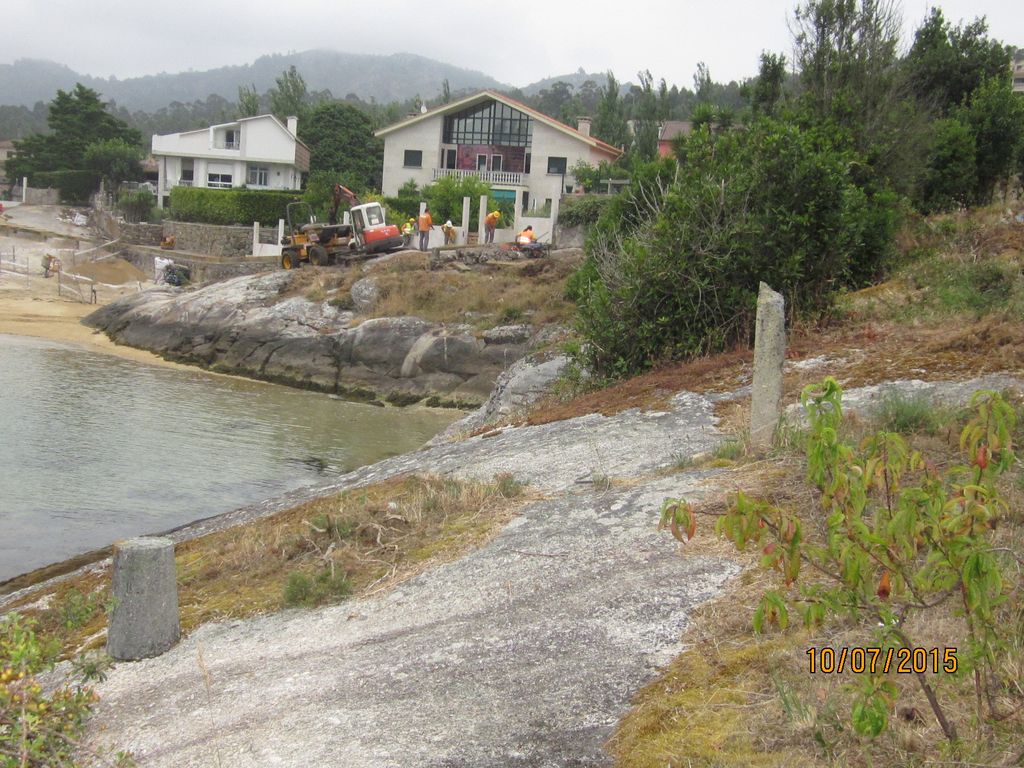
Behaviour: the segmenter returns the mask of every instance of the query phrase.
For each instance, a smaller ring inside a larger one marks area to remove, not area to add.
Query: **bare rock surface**
[[[214,370],[363,398],[408,402],[434,395],[463,404],[483,403],[500,372],[525,355],[528,332],[508,330],[486,339],[477,338],[468,326],[445,326],[413,317],[372,318],[353,325],[356,316],[325,301],[315,302],[301,295],[282,298],[292,288],[295,272],[280,271],[222,281],[189,292],[164,287],[142,292],[103,307],[84,319],[86,324],[106,332],[116,342],[146,349],[174,360],[202,365]],[[356,308],[372,306],[378,288],[375,278],[363,278],[351,288]]]
[[[631,488],[599,492],[589,482],[595,474],[636,478],[674,463],[680,454],[706,451],[720,439],[708,399],[683,392],[666,412],[587,416],[559,423],[514,429],[389,459],[345,475],[339,482],[291,494],[282,505],[411,471],[488,479],[504,471],[554,495],[531,505],[485,547],[459,560],[428,571],[387,594],[317,610],[295,610],[268,617],[203,626],[162,657],[117,666],[97,690],[101,699],[91,724],[92,742],[130,750],[142,766],[512,766],[592,766],[608,762],[601,748],[634,692],[681,649],[679,640],[692,608],[715,594],[738,567],[728,560],[681,557],[672,539],[655,531],[660,507],[666,496],[700,497],[707,472],[642,480]]]
[[[531,504],[486,546],[458,560],[427,571],[387,593],[319,610],[296,610],[254,619],[205,625],[161,657],[117,666],[97,689],[101,699],[91,723],[90,743],[130,750],[141,766],[314,766],[442,768],[518,766],[598,766],[610,763],[602,747],[635,692],[681,649],[680,636],[694,607],[714,596],[738,569],[733,561],[682,555],[672,540],[654,530],[663,499],[682,495],[697,501],[716,490],[716,471],[656,474],[684,457],[710,450],[720,439],[709,397],[683,392],[662,412],[592,415],[540,426],[514,428],[397,457],[355,471],[329,485],[312,488],[208,522],[217,527],[284,508],[311,497],[413,471],[486,479],[505,471],[549,493],[548,498]],[[964,382],[927,384],[941,401],[962,402],[978,387],[1020,386],[1016,378],[992,376]],[[586,482],[596,473],[633,479],[632,486],[601,492]],[[848,404],[876,399],[878,388],[850,390]],[[901,389],[920,390],[924,385],[897,383]]]

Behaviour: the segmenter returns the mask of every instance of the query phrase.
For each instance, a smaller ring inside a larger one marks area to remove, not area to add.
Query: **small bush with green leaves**
[[[780,573],[785,587],[766,592],[753,616],[754,631],[788,627],[791,612],[798,611],[807,627],[819,625],[831,618],[844,618],[861,628],[884,658],[896,649],[923,649],[913,635],[916,617],[958,616],[962,644],[941,657],[941,671],[972,675],[978,722],[997,716],[993,703],[1004,697],[1024,705],[1012,683],[1016,666],[1014,632],[1006,630],[1001,606],[1020,588],[1016,553],[994,543],[994,531],[1009,511],[997,487],[999,477],[1015,463],[1013,441],[1016,413],[997,391],[977,391],[971,402],[972,415],[960,435],[960,450],[965,463],[942,470],[909,447],[901,435],[883,431],[864,439],[858,447],[840,439],[842,420],[841,389],[833,378],[805,388],[801,400],[811,423],[806,445],[808,480],[820,491],[820,515],[802,517],[793,511],[738,493],[729,510],[717,519],[716,530],[742,550],[752,545],[762,550],[762,565]],[[857,734],[873,738],[886,729],[897,689],[881,663],[859,674],[850,718]],[[697,524],[696,509],[682,499],[667,499],[663,507],[661,524],[680,540],[694,536]],[[915,678],[947,740],[957,742],[958,727],[926,674],[916,674]]]
[[[78,685],[43,689],[37,675],[53,667],[60,647],[56,641],[45,643],[35,634],[35,622],[12,612],[0,620],[0,766],[22,767],[73,768],[79,739],[83,735],[85,719],[98,699],[91,688]]]

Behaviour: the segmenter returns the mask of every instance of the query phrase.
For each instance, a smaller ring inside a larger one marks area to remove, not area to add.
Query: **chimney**
[[[297,116],[287,116],[287,129],[292,135],[297,136],[297,128],[298,120]]]
[[[578,117],[578,132],[585,136],[590,136],[591,126],[591,117]]]

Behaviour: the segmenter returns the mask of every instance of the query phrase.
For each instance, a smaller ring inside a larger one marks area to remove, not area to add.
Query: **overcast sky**
[[[715,82],[755,75],[761,50],[791,53],[788,23],[797,0],[638,0],[612,3],[601,0],[528,0],[524,3],[493,3],[465,0],[434,0],[430,2],[315,0],[292,2],[277,0],[179,0],[163,3],[115,0],[10,0],[0,5],[0,64],[27,57],[57,61],[84,75],[127,77],[249,63],[264,54],[327,48],[356,53],[414,53],[483,72],[516,87],[581,68],[595,73],[611,69],[621,81],[635,80],[637,71],[648,68],[657,79],[690,87],[697,62],[705,61]],[[946,0],[939,4],[951,22],[987,16],[990,35],[1009,44],[1024,46],[1024,3],[1019,0]],[[905,0],[902,5],[907,41],[935,1]]]

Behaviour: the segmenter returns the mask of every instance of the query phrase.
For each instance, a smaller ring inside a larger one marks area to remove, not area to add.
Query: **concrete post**
[[[22,203],[25,204],[27,200],[27,191],[28,189],[27,176],[22,178]]]
[[[560,196],[553,197],[551,211],[549,233],[549,241],[553,249],[556,246],[556,239],[555,235],[560,207]]]
[[[523,187],[516,188],[514,207],[514,216],[513,220],[515,233],[514,231],[513,235],[521,230],[520,220],[523,215]]]
[[[488,196],[482,195],[480,198],[479,214],[478,229],[478,243],[482,245],[485,241],[485,218],[488,212],[487,209]]]
[[[471,200],[468,196],[463,198],[462,218],[460,224],[460,229],[463,234],[464,240],[463,245],[468,241],[469,233]]]
[[[259,255],[260,247],[260,222],[253,222],[253,235],[251,255],[255,257]]]
[[[133,660],[160,655],[172,647],[180,637],[180,629],[173,541],[162,537],[140,537],[120,542],[114,546],[112,589],[114,604],[108,627],[107,653],[117,660]]]
[[[277,233],[277,240],[276,245],[281,245],[284,238],[285,228],[285,219],[279,219]]]
[[[781,413],[781,404],[783,384],[783,367],[785,356],[785,310],[783,296],[761,281],[759,288],[756,316],[754,362],[751,409],[750,439],[752,450],[761,451],[770,448]]]

